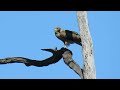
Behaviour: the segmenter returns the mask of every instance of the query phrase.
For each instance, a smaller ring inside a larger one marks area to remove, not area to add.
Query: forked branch
[[[12,57],[1,59],[0,60],[0,64],[16,63],[22,63],[26,65],[27,66],[37,66],[38,67],[47,66],[51,64],[53,64],[57,62],[63,57],[65,64],[67,65],[72,69],[83,79],[82,69],[80,67],[72,58],[72,53],[69,49],[63,48],[59,49],[61,50],[53,49],[42,49],[42,50],[50,52],[53,54],[52,56],[44,60],[34,60],[22,57]]]
[[[16,63],[22,63],[26,65],[27,66],[37,66],[38,67],[47,66],[51,64],[53,64],[57,62],[62,58],[62,54],[65,49],[61,48],[60,50],[54,49],[42,49],[42,50],[50,52],[54,55],[52,56],[51,57],[44,60],[34,60],[22,57],[12,57],[8,58],[0,59],[0,64]]]

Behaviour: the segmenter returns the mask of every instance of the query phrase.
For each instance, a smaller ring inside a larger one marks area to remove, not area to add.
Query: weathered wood
[[[63,54],[63,59],[66,65],[67,65],[78,74],[81,78],[82,79],[83,79],[83,75],[82,70],[78,64],[72,59],[72,53],[69,51],[65,51]]]
[[[57,62],[58,62],[62,57],[65,63],[66,64],[73,70],[83,79],[82,69],[80,67],[72,58],[72,51],[68,50],[70,49],[64,48],[59,49],[61,50],[53,49],[42,49],[42,50],[50,52],[54,55],[44,60],[34,60],[22,57],[10,57],[2,59],[0,59],[0,64],[4,64],[15,63],[22,63],[26,65],[27,66],[33,66],[40,67],[47,66],[51,64],[53,64]]]
[[[27,66],[35,66],[40,67],[47,66],[51,64],[53,64],[57,62],[62,58],[62,54],[66,51],[68,51],[68,49],[64,48],[59,49],[61,50],[53,49],[42,49],[42,50],[50,52],[54,55],[46,59],[42,60],[34,60],[22,57],[12,57],[1,59],[0,60],[0,64],[4,64],[15,63],[22,63],[26,65]]]
[[[81,38],[82,44],[82,49],[83,63],[84,64],[83,67],[83,71],[84,79],[96,79],[96,70],[94,60],[93,45],[92,40],[89,29],[87,16],[87,12],[85,11],[77,11],[77,18],[80,31]]]

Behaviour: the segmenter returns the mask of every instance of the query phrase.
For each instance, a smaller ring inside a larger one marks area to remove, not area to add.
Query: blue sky
[[[57,25],[64,29],[68,29],[80,33],[79,31],[76,14],[76,11],[0,11],[0,42],[1,40],[0,49],[0,58],[13,57],[24,57],[32,59],[41,60],[45,59],[51,56],[52,54],[48,52],[43,51],[40,49],[49,48],[53,48],[57,47],[59,50],[63,45],[63,43],[55,37],[54,33],[54,29]],[[120,78],[120,59],[119,54],[120,50],[119,45],[120,47],[119,37],[120,39],[120,12],[118,11],[88,11],[88,20],[90,28],[90,32],[93,40],[94,52],[96,70],[96,74],[98,79],[116,79]],[[79,76],[72,70],[63,62],[63,58],[60,61],[54,64],[48,66],[42,67],[37,67],[33,66],[27,67],[23,64],[17,63],[0,65],[0,79],[6,79],[10,78],[15,79],[65,79],[79,79]],[[82,52],[81,48],[79,45],[73,44],[74,45],[70,45],[69,49],[72,50],[73,54],[73,59],[82,67],[83,67]]]

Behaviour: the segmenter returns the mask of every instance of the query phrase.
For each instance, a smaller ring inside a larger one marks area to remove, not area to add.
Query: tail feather
[[[79,45],[82,46],[82,43],[80,42],[75,42]]]

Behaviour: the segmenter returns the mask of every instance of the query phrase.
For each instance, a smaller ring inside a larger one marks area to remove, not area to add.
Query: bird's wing
[[[81,45],[81,38],[79,33],[78,35],[78,33],[73,31],[65,30],[66,34],[66,39],[72,41],[70,42],[76,43],[80,45]]]
[[[80,34],[78,34],[75,32],[67,30],[65,30],[65,38],[68,40],[70,40],[74,42],[77,38],[76,37]]]

